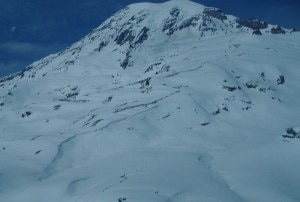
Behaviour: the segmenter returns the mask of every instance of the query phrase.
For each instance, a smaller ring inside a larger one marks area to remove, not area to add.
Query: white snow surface
[[[110,18],[90,34],[64,51],[47,57],[34,63],[22,72],[3,78],[0,82],[0,202],[32,202],[177,202],[236,202],[244,201],[267,202],[300,202],[300,180],[299,167],[300,139],[293,133],[299,133],[300,119],[300,33],[286,30],[286,34],[270,34],[272,24],[262,31],[262,36],[252,34],[253,30],[243,27],[237,28],[236,17],[227,15],[227,19],[220,19],[203,14],[206,7],[190,1],[173,0],[162,4],[143,3],[130,5]],[[288,128],[294,128],[291,138],[284,137]]]

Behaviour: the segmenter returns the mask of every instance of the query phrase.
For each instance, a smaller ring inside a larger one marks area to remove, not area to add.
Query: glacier
[[[298,155],[300,150],[300,104],[299,99],[300,85],[300,33],[254,19],[242,19],[226,14],[216,8],[211,8],[189,1],[172,0],[161,4],[145,3],[132,4],[118,12],[82,39],[66,49],[34,63],[22,71],[0,79],[0,201],[11,202],[27,201],[34,202],[72,201],[135,202],[229,202],[250,201],[295,202],[300,201],[300,163]]]

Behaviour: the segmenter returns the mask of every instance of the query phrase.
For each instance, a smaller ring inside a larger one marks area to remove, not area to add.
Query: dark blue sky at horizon
[[[143,2],[145,1],[157,3],[164,2],[167,0],[69,0],[0,0],[0,77],[24,69],[27,65],[48,55],[64,49],[84,36],[97,27],[106,19],[119,10],[132,3]],[[295,28],[300,31],[300,0],[196,0],[192,0],[207,6],[216,7],[221,9],[226,13],[242,18],[255,18],[260,19],[272,24],[277,24],[289,28]]]

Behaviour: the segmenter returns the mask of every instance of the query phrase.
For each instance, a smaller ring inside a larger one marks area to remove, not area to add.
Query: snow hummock
[[[195,201],[216,202],[254,201],[293,202],[300,201],[300,176],[298,170],[300,163],[298,159],[300,139],[293,133],[299,133],[300,119],[299,93],[300,33],[286,30],[286,34],[270,34],[273,24],[261,30],[262,36],[254,35],[250,28],[237,26],[236,17],[227,15],[216,9],[203,6],[190,1],[173,0],[162,4],[141,3],[131,5],[118,12],[81,40],[65,50],[47,57],[32,64],[23,71],[0,80],[0,201],[10,202],[27,201],[53,201],[162,202],[168,201],[179,202]]]

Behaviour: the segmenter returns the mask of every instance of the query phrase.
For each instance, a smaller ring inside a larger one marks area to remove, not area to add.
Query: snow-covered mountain
[[[300,82],[300,33],[252,19],[241,19],[225,14],[218,9],[205,7],[190,1],[173,0],[162,4],[141,3],[131,5],[115,14],[87,36],[64,51],[47,57],[29,66],[23,71],[1,79],[0,84],[0,201],[7,202],[29,201],[34,202],[82,201],[119,202],[221,202],[250,201],[295,202],[300,200],[300,161],[298,155],[300,151]]]

